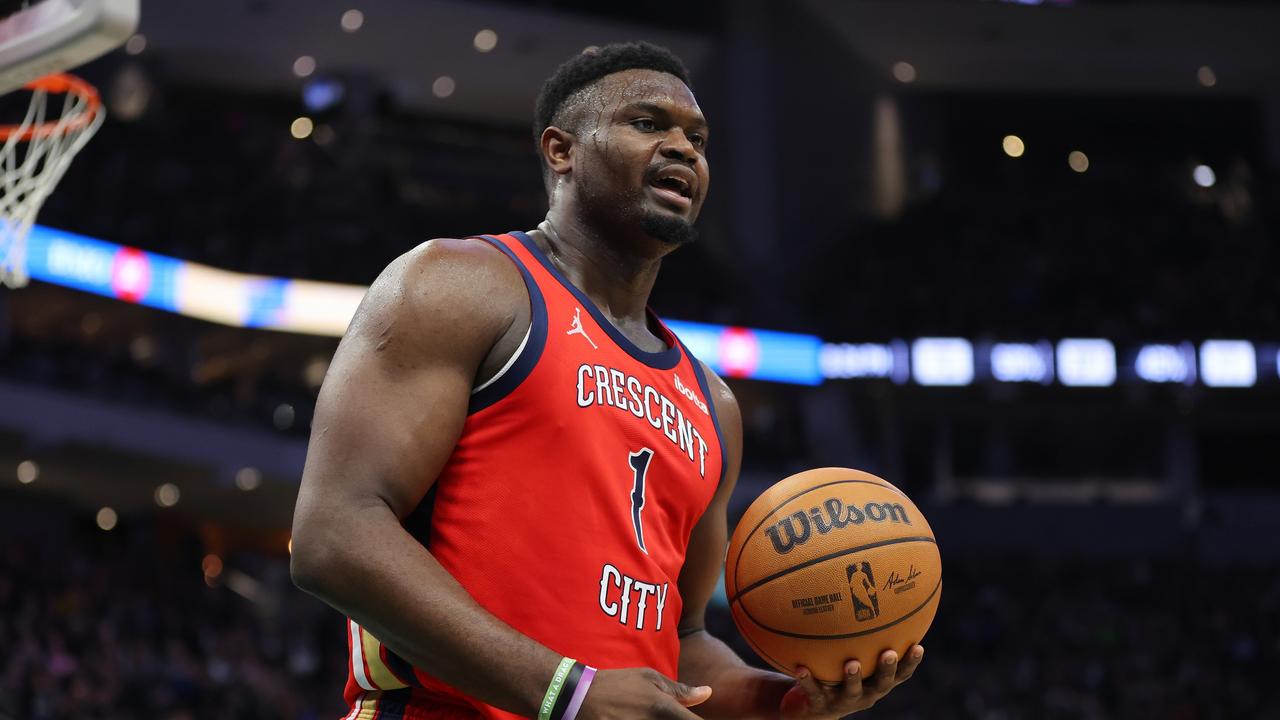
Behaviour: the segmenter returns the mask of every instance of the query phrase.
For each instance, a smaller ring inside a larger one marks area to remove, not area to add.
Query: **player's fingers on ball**
[[[796,673],[797,684],[807,697],[811,708],[816,708],[823,707],[826,702],[826,696],[823,689],[818,683],[809,669],[803,666],[797,666]]]
[[[895,651],[889,650],[881,654],[876,670],[870,681],[870,690],[877,694],[884,694],[892,688],[898,664],[898,655]]]
[[[855,660],[847,661],[844,667],[845,680],[840,687],[840,699],[843,705],[856,701],[862,697],[864,689],[861,673],[861,664]]]
[[[906,656],[899,665],[896,675],[896,682],[900,683],[910,678],[922,660],[924,652],[923,646],[915,645],[908,652]]]

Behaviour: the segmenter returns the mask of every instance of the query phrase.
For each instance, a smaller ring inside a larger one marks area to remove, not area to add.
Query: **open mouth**
[[[685,179],[674,176],[667,176],[656,179],[652,184],[656,187],[670,190],[686,198],[691,198],[692,193],[690,185]]]
[[[650,187],[658,197],[673,206],[682,209],[688,209],[691,205],[693,190],[691,181],[670,169],[662,172],[649,183]]]

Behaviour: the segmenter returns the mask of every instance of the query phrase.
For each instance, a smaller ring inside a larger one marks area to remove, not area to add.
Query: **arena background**
[[[1280,4],[1269,2],[726,1],[615,6],[583,0],[448,2],[441,0],[148,0],[130,44],[78,70],[102,89],[111,117],[51,197],[32,236],[32,285],[0,296],[0,718],[338,718],[346,642],[341,618],[288,581],[289,524],[317,389],[358,292],[394,257],[427,238],[531,228],[546,209],[529,127],[536,90],[557,63],[589,45],[640,38],[667,45],[684,57],[712,129],[713,190],[700,224],[702,239],[667,262],[652,303],[731,383],[743,407],[747,448],[734,513],[780,477],[807,467],[845,464],[885,476],[912,495],[933,522],[943,555],[946,585],[922,669],[869,718],[1280,718],[1280,544],[1276,541],[1280,431],[1280,214]],[[752,661],[719,597],[711,615],[714,629]]]

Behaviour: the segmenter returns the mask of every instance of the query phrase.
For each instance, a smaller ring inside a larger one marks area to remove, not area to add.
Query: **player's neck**
[[[647,324],[646,307],[661,264],[661,257],[644,257],[627,251],[628,244],[593,227],[579,215],[573,216],[553,208],[538,228],[539,240],[549,258],[571,282],[588,296],[598,308],[619,325]]]

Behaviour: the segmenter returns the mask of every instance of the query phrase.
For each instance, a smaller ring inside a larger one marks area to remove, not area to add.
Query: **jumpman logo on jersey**
[[[571,324],[571,328],[565,333],[568,335],[580,334],[589,342],[594,349],[598,349],[598,347],[585,332],[581,322],[580,314],[581,308],[575,308],[575,314]]]

